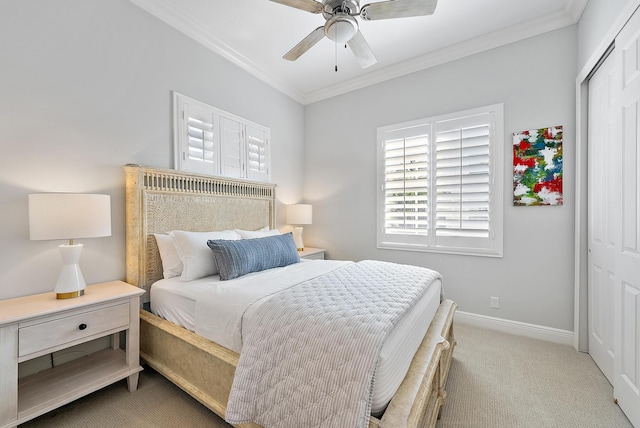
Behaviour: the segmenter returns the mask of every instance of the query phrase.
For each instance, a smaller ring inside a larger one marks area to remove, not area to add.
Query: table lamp
[[[300,225],[308,224],[312,224],[312,205],[306,204],[296,204],[287,206],[287,224],[295,225],[293,233],[294,240],[299,252],[304,250],[303,236],[303,227]]]
[[[62,299],[78,297],[83,295],[86,284],[78,263],[82,252],[83,244],[74,244],[73,239],[111,236],[111,222],[110,195],[92,194],[47,193],[46,194],[29,194],[29,223],[31,240],[50,240],[69,239],[69,244],[59,245],[63,266],[55,287],[56,299]]]

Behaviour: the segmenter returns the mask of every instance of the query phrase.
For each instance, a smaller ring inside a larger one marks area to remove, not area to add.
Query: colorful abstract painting
[[[518,132],[513,134],[513,171],[514,205],[519,206],[544,205],[563,205],[563,161],[562,142],[563,138],[562,125],[541,129]]]

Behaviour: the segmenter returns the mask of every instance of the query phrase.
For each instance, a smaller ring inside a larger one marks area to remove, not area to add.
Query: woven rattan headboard
[[[126,282],[145,289],[144,302],[149,300],[149,289],[152,283],[162,278],[162,265],[153,233],[165,233],[172,230],[207,231],[234,229],[256,230],[265,226],[275,227],[275,185],[220,177],[216,177],[183,172],[175,170],[158,169],[128,164],[124,167],[126,174]]]

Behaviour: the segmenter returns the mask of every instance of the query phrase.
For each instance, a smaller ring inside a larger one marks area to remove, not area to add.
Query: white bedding
[[[301,263],[251,274],[229,281],[219,281],[218,276],[211,276],[198,280],[186,282],[176,278],[162,280],[155,283],[151,290],[151,312],[188,329],[238,353],[242,351],[242,338],[241,329],[243,316],[249,317],[260,304],[260,300],[278,291],[334,270],[352,262],[325,260],[306,260]],[[372,414],[377,415],[383,412],[386,406],[402,381],[412,359],[440,303],[441,281],[436,280],[408,314],[399,321],[386,340],[382,348],[374,382],[372,406]]]

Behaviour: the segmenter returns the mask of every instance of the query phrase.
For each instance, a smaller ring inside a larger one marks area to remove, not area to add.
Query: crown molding
[[[169,0],[128,0],[131,2],[257,78],[301,104],[306,105],[399,77],[479,53],[574,24],[579,20],[588,0],[565,0],[564,10],[548,16],[516,25],[427,53],[423,55],[380,69],[329,87],[306,93],[300,91],[266,71],[250,59],[217,38],[203,26],[196,22],[179,9]]]
[[[307,93],[304,98],[304,104],[309,104],[409,74],[466,57],[512,43],[575,24],[571,15],[565,11],[546,17],[513,26],[436,50],[425,54],[366,74],[331,87]],[[586,0],[577,0],[582,2]]]
[[[581,17],[582,14],[587,4],[588,0],[566,0],[565,9],[567,13],[572,17],[573,23],[577,23]]]

